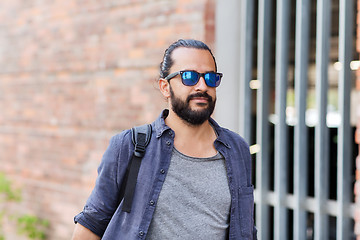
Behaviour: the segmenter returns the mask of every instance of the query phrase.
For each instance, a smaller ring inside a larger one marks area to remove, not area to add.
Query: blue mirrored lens
[[[221,78],[221,76],[219,74],[211,72],[212,73],[206,73],[204,77],[205,79],[206,84],[210,87],[215,87],[219,86]]]
[[[200,78],[200,76],[203,76],[206,84],[210,87],[218,87],[220,84],[221,78],[221,74],[219,74],[214,72],[210,72],[202,74],[199,73],[195,71],[183,71],[185,72],[181,72],[181,76],[183,84],[189,86],[193,86],[197,84]]]
[[[185,71],[187,72],[183,72],[181,78],[182,76],[183,83],[188,86],[192,86],[196,84],[198,81],[199,77],[198,73],[191,71]]]
[[[210,87],[215,87],[216,85],[216,74],[214,73],[206,73],[204,77],[206,84]]]

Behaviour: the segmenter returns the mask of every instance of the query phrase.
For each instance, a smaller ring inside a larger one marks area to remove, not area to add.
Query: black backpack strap
[[[132,135],[132,141],[134,145],[134,150],[132,158],[129,163],[125,177],[121,189],[124,193],[124,199],[123,203],[122,210],[123,211],[130,213],[136,184],[139,170],[141,164],[141,160],[145,153],[146,147],[150,141],[152,129],[150,124],[144,125],[135,127],[131,129]]]

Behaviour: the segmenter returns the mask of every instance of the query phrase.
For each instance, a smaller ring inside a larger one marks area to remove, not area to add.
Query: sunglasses
[[[185,71],[180,71],[170,74],[166,77],[165,76],[165,80],[170,80],[175,77],[175,76],[180,75],[182,80],[182,83],[187,86],[193,86],[197,84],[201,76],[202,77],[203,77],[207,86],[212,87],[217,87],[220,85],[221,79],[223,75],[222,73],[211,72],[201,73],[194,71],[187,70]]]

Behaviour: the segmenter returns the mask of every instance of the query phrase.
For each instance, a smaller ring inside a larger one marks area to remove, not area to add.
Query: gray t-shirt
[[[205,158],[195,158],[187,156],[181,153],[174,148],[169,169],[158,200],[155,211],[147,236],[147,240],[185,239],[208,240],[215,240],[226,239],[229,222],[229,218],[231,199],[226,171],[225,160],[219,152],[215,157]]]

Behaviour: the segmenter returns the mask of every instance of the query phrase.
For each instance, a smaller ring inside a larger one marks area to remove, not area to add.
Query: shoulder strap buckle
[[[132,135],[132,141],[134,145],[134,152],[132,157],[130,160],[128,168],[127,179],[123,180],[122,186],[125,186],[124,193],[124,198],[123,202],[122,211],[130,213],[134,194],[138,175],[139,169],[141,164],[141,160],[145,153],[146,147],[150,141],[152,129],[150,124],[144,125],[135,127],[131,129]]]

